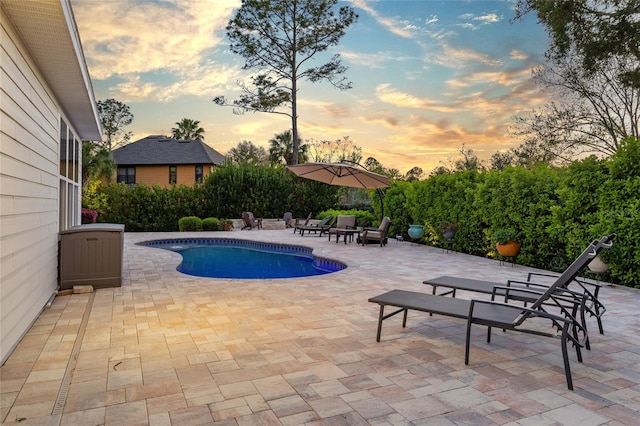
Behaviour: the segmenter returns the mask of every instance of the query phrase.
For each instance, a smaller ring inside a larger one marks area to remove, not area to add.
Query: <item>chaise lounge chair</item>
[[[317,233],[320,232],[320,237],[322,237],[323,233],[328,231],[331,227],[334,219],[333,215],[328,215],[319,222],[320,223],[315,224],[301,225],[297,226],[297,230],[299,231],[301,236],[304,236],[305,231]]]
[[[308,225],[311,219],[312,215],[311,211],[306,218],[307,219],[302,219],[298,218],[294,219],[294,223],[293,225],[295,234],[298,230],[299,225],[300,226],[304,226]]]
[[[242,217],[244,224],[242,228],[242,230],[248,228],[251,230],[254,228],[262,229],[262,218],[255,218],[252,212],[242,212]]]
[[[442,276],[426,280],[422,284],[432,285],[432,294],[456,296],[456,290],[461,290],[479,293],[492,294],[496,286],[504,286],[505,284],[487,281],[450,276]],[[591,317],[595,317],[597,322],[600,334],[604,334],[602,322],[602,317],[606,311],[605,306],[597,299],[601,285],[576,276],[569,284],[575,283],[581,288],[577,291],[583,292],[586,298],[585,311]],[[508,280],[506,286],[511,287],[524,287],[544,292],[548,287],[549,282],[558,278],[558,274],[530,272],[525,281],[515,280]],[[602,236],[600,242],[603,248],[610,248],[616,234]],[[531,294],[518,295],[515,289],[512,293],[512,298],[525,302],[532,302]],[[583,263],[577,266],[582,270],[590,262],[589,257],[580,255],[577,259],[583,259]],[[442,293],[436,293],[439,286],[449,290]],[[598,243],[594,242],[586,248],[584,253],[593,250],[591,246]],[[548,283],[540,282],[534,278],[544,278]]]
[[[585,252],[577,259],[543,292],[520,287],[515,289],[507,286],[493,288],[491,301],[457,299],[438,295],[399,290],[394,290],[369,299],[370,302],[379,304],[380,308],[376,341],[380,341],[382,321],[401,312],[404,313],[403,328],[406,324],[408,309],[468,320],[465,345],[465,365],[469,363],[471,328],[473,324],[487,326],[487,342],[490,343],[492,327],[496,327],[536,335],[560,339],[566,379],[568,389],[573,390],[572,379],[568,355],[567,342],[575,346],[578,361],[582,362],[581,348],[586,346],[588,340],[587,329],[583,327],[584,317],[579,321],[575,318],[578,314],[583,315],[586,298],[565,288],[577,277],[581,269],[604,248],[608,247],[610,242],[601,240],[592,242],[589,250]],[[554,328],[561,330],[560,334],[553,332],[545,332],[538,327],[528,328],[523,327],[529,320],[536,317],[548,320]],[[520,295],[530,292],[533,302],[529,307],[506,303],[512,299],[511,291],[517,291]],[[385,305],[400,308],[386,315],[384,313]],[[504,297],[504,303],[496,302],[496,297]],[[555,307],[556,313],[549,312],[551,306]]]
[[[378,241],[381,247],[387,244],[387,236],[391,222],[390,217],[384,217],[381,222],[379,226],[376,230],[364,230],[360,237],[363,247],[370,241]]]

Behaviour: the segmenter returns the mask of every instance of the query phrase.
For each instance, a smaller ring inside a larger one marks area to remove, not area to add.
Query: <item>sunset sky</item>
[[[514,1],[351,0],[360,19],[348,29],[340,44],[315,61],[319,65],[338,52],[349,71],[344,75],[353,82],[352,90],[340,91],[327,83],[302,83],[299,92],[299,131],[304,140],[336,140],[346,136],[363,149],[363,158],[373,157],[389,168],[398,168],[402,174],[417,165],[427,173],[442,163],[450,164],[463,144],[483,159],[520,143],[507,133],[514,115],[524,113],[546,101],[531,79],[531,70],[542,63],[548,42],[544,29],[532,15],[524,22],[512,22]],[[129,105],[135,117],[130,128],[134,141],[151,134],[170,134],[176,122],[186,117],[199,120],[205,131],[205,142],[223,154],[244,139],[267,148],[269,139],[291,127],[288,117],[262,113],[234,116],[232,109],[215,105],[211,100],[218,94],[233,100],[239,96],[237,81],[246,79],[252,73],[241,70],[244,59],[231,53],[224,29],[241,0],[71,0],[97,100],[114,98]]]

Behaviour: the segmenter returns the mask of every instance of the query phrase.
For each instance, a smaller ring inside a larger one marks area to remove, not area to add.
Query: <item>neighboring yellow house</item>
[[[12,1],[0,0],[0,71],[2,75],[0,92],[0,363],[4,363],[46,305],[53,298],[58,287],[58,239],[60,231],[81,223],[81,176],[82,140],[101,140],[101,128],[92,86],[69,0],[42,1],[26,0]]]
[[[202,182],[210,173],[213,167],[224,164],[225,160],[224,156],[200,140],[178,140],[160,135],[152,135],[114,150],[112,154],[117,167],[117,182],[123,182],[129,184],[143,183],[149,186],[156,185],[163,187],[168,187],[172,185],[191,185]]]

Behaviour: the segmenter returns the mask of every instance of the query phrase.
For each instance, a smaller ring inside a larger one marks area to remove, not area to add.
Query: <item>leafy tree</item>
[[[513,164],[514,160],[514,155],[510,152],[502,152],[498,151],[491,156],[490,161],[490,170],[502,170],[507,167]]]
[[[443,164],[440,165],[432,170],[429,176],[432,177],[436,176],[449,174],[453,173],[448,167]]]
[[[569,164],[570,160],[564,157],[553,148],[549,143],[539,139],[528,138],[518,146],[511,148],[506,152],[497,152],[492,155],[490,159],[490,170],[503,170],[509,166],[520,166],[529,169],[539,164],[554,165],[562,165]]]
[[[454,170],[459,172],[462,171],[479,170],[479,171],[484,169],[484,166],[477,156],[477,154],[470,148],[466,148],[464,142],[458,150],[461,156],[454,164]]]
[[[237,146],[232,148],[227,152],[227,156],[236,163],[247,162],[257,164],[268,164],[269,160],[269,156],[264,148],[255,145],[250,141],[244,140],[239,142]]]
[[[316,141],[311,140],[308,144],[312,153],[313,161],[327,163],[340,162],[344,160],[358,164],[362,158],[362,148],[356,145],[350,140],[348,136],[345,136],[341,139],[337,139],[333,141],[328,140]]]
[[[200,121],[187,118],[183,118],[181,121],[174,123],[178,126],[176,128],[172,128],[172,137],[179,140],[204,140],[204,136],[205,130],[199,126]]]
[[[535,11],[539,19],[546,27],[552,39],[552,44],[547,56],[558,59],[573,51],[580,55],[582,66],[589,74],[596,74],[614,56],[634,59],[636,66],[631,69],[620,71],[621,80],[628,86],[640,87],[640,45],[640,21],[637,17],[640,13],[640,1],[631,0],[519,0],[516,7],[516,19],[520,19],[530,12]]]
[[[405,179],[410,182],[413,181],[419,180],[423,177],[424,173],[422,168],[415,166],[406,173]]]
[[[293,146],[291,164],[298,164],[299,146],[297,101],[300,81],[305,80],[313,83],[324,80],[328,81],[338,89],[345,90],[351,88],[351,83],[341,76],[347,69],[341,62],[337,54],[324,64],[306,68],[314,56],[337,44],[344,35],[346,29],[359,18],[350,6],[340,6],[337,16],[333,8],[339,0],[243,0],[241,6],[227,25],[227,36],[231,42],[231,51],[245,58],[244,69],[260,69],[259,73],[251,78],[251,87],[244,83],[238,83],[243,93],[238,100],[228,103],[224,96],[216,96],[213,101],[220,106],[233,106],[236,114],[248,112],[265,112],[289,116],[292,122]]]
[[[134,117],[128,105],[114,99],[110,98],[104,101],[98,101],[97,106],[99,115],[105,138],[103,144],[109,152],[118,147],[127,144],[132,136],[132,132],[123,130],[126,126],[130,125]]]
[[[294,150],[295,145],[292,141],[292,133],[290,129],[282,133],[277,134],[271,139],[269,141],[270,148],[269,149],[269,159],[272,164],[281,164],[283,163],[289,165],[294,164],[293,161],[295,151]],[[299,140],[297,146],[298,148],[297,155],[301,163],[308,161],[308,148],[306,144],[301,144]]]
[[[375,173],[382,174],[386,175],[386,168],[376,159],[372,157],[368,157],[365,161],[364,165],[363,165],[367,170]]]
[[[466,148],[465,143],[464,143],[457,149],[460,156],[458,159],[454,161],[449,157],[448,159],[449,165],[444,164],[444,162],[440,160],[441,166],[433,170],[431,174],[432,176],[457,172],[477,170],[480,171],[485,168],[482,162],[472,148]]]
[[[580,58],[572,54],[563,58],[547,64],[534,72],[534,78],[543,91],[552,93],[555,100],[527,115],[515,117],[516,122],[511,131],[515,136],[523,136],[530,146],[536,146],[548,156],[555,157],[564,161],[584,153],[597,153],[609,156],[617,151],[620,141],[628,137],[640,137],[640,90],[625,85],[620,79],[620,70],[632,70],[634,65],[629,59],[616,56],[602,62],[600,72],[593,74],[585,71],[582,67]]]
[[[90,141],[82,141],[82,176],[83,186],[88,183],[90,178],[95,178],[99,179],[103,178],[108,181],[110,180],[114,173],[116,168],[115,164],[110,152],[103,146]]]

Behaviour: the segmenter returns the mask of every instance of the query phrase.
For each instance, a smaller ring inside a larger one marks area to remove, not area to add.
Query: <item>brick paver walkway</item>
[[[50,309],[45,310],[1,370],[0,414],[3,422],[42,425],[337,425],[439,425],[462,424],[485,425],[508,424],[533,425],[631,425],[640,423],[640,292],[634,289],[606,286],[601,295],[608,310],[604,318],[605,334],[600,336],[591,319],[591,351],[584,351],[584,363],[578,363],[572,351],[571,360],[575,391],[567,390],[558,341],[511,332],[495,332],[490,345],[485,342],[485,329],[475,327],[470,365],[464,366],[464,321],[411,312],[407,329],[402,329],[400,316],[385,321],[381,343],[375,341],[378,307],[366,299],[394,288],[428,292],[421,280],[444,274],[498,280],[523,277],[528,268],[393,240],[385,247],[329,243],[325,237],[294,235],[291,230],[234,231],[230,233],[125,233],[124,286],[56,298]],[[311,246],[316,254],[341,260],[350,265],[345,271],[318,277],[264,281],[197,278],[175,272],[181,257],[176,253],[134,245],[137,241],[183,236],[231,237]]]

